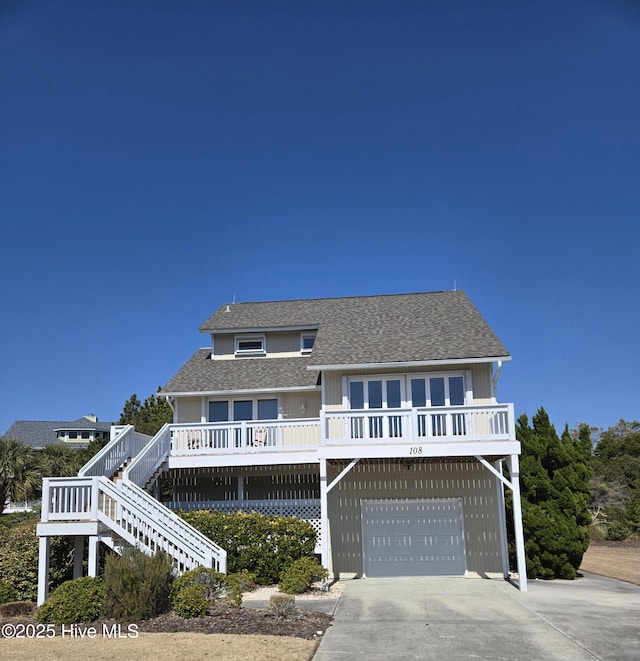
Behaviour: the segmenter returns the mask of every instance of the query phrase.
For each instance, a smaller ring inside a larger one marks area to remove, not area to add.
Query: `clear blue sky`
[[[639,418],[640,184],[640,6],[634,2],[596,0],[520,2],[498,1],[345,2],[42,0],[0,1],[0,136],[1,300],[0,434],[17,419],[68,420],[93,412],[103,421],[116,420],[133,392],[143,400],[167,382],[196,349],[209,343],[197,327],[224,302],[464,289],[513,355],[498,383],[500,398],[530,416],[543,405],[558,428],[584,421],[600,428]]]

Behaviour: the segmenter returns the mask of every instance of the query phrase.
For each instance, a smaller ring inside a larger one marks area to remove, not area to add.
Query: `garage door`
[[[466,562],[463,533],[462,502],[458,499],[437,499],[439,500],[367,501],[362,502],[363,566],[365,575],[371,577],[402,576],[462,576],[466,569]]]

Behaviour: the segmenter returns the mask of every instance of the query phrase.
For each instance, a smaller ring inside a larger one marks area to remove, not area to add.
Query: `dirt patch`
[[[592,542],[583,559],[580,569],[592,573],[640,585],[640,540],[619,542]]]

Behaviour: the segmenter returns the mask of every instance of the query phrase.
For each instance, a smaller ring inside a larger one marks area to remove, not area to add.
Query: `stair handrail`
[[[129,481],[124,479],[118,483],[114,483],[103,477],[97,477],[96,481],[97,489],[114,499],[118,504],[127,506],[139,517],[183,553],[187,553],[202,565],[210,567],[215,563],[217,571],[226,573],[226,551],[198,531],[192,526],[159,503],[142,489]],[[99,512],[100,520],[118,533],[123,530],[130,536],[129,532],[119,523]],[[146,503],[147,507],[142,507],[141,502]],[[171,526],[167,525],[167,521],[171,521]]]
[[[166,422],[158,432],[133,459],[123,472],[123,479],[127,479],[140,487],[144,487],[168,458],[170,453],[171,445],[171,440],[170,425]]]
[[[127,425],[122,427],[112,427],[112,431],[116,431],[115,436],[79,470],[78,477],[101,476],[112,477],[122,465],[141,451],[149,441],[150,437],[135,431],[133,425]]]
[[[166,527],[170,529],[177,527],[181,530],[181,534],[189,539],[193,545],[197,544],[211,548],[215,555],[226,555],[226,551],[212,540],[200,532],[193,526],[151,496],[145,490],[124,478],[118,485],[122,492],[153,520],[161,523]]]

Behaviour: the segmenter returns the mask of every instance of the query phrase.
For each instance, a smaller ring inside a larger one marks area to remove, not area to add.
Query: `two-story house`
[[[504,488],[512,489],[520,589],[526,589],[522,525],[519,505],[518,460],[520,446],[515,437],[513,405],[498,403],[496,387],[502,365],[510,355],[463,291],[224,304],[200,328],[212,338],[209,346],[196,352],[161,391],[174,408],[174,423],[163,428],[154,439],[125,443],[106,471],[103,465],[109,450],[80,476],[94,479],[124,466],[115,490],[127,489],[132,502],[149,488],[170,510],[200,508],[228,511],[240,510],[297,516],[311,522],[317,530],[320,559],[335,577],[417,575],[508,577]],[[40,532],[42,549],[49,534],[60,534],[56,509],[64,484],[52,482]],[[74,532],[110,543],[103,528],[113,528],[118,514],[103,515],[96,530]],[[102,478],[88,489],[114,490]],[[100,519],[97,496],[91,503]]]

